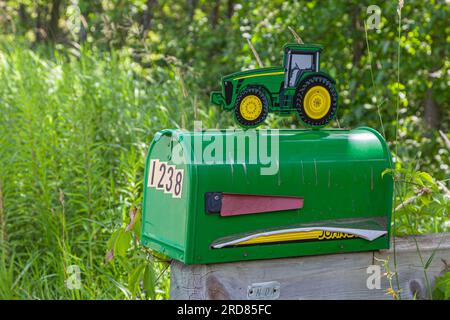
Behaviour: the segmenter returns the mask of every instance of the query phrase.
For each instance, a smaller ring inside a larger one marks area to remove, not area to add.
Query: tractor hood
[[[280,75],[284,73],[284,69],[280,66],[281,67],[276,67],[260,68],[247,70],[233,73],[224,77],[223,76],[223,81],[237,80],[255,77],[269,75],[273,75],[278,74]]]

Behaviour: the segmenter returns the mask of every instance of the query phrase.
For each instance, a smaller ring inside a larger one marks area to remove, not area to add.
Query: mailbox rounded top
[[[250,163],[266,158],[275,157],[279,161],[294,161],[300,159],[304,161],[334,161],[387,160],[392,163],[390,154],[387,144],[382,135],[372,128],[362,127],[354,129],[332,129],[322,130],[300,129],[214,129],[193,131],[165,129],[157,133],[150,148],[150,154],[155,144],[161,143],[168,145],[163,150],[168,155],[162,155],[167,159],[195,165]]]

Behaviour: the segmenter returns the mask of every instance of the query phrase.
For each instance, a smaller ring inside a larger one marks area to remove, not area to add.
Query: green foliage
[[[450,230],[449,220],[448,218],[450,211],[450,195],[446,189],[443,193],[442,188],[428,172],[416,171],[410,166],[404,168],[398,162],[395,172],[391,169],[386,170],[382,175],[395,173],[394,178],[396,188],[395,197],[395,202],[396,234],[400,235],[423,234],[427,233],[446,232]]]
[[[0,284],[1,282],[0,291],[0,299],[4,300],[5,299],[15,299],[14,284],[14,265],[15,261],[14,257],[9,258],[7,262],[6,256],[3,252],[0,258]]]
[[[450,272],[446,272],[443,276],[436,278],[435,283],[435,288],[433,292],[433,299],[440,300],[450,300]]]
[[[154,72],[155,79],[147,80],[136,71],[136,65],[128,54],[120,51],[105,53],[83,47],[76,57],[64,50],[49,51],[45,48],[28,49],[21,45],[3,41],[0,50],[0,77],[7,80],[0,83],[1,112],[0,117],[0,165],[2,248],[0,275],[3,284],[2,296],[56,299],[146,297],[167,298],[168,278],[166,273],[155,280],[166,268],[167,264],[158,260],[151,263],[151,253],[139,251],[140,213],[144,160],[148,145],[156,131],[166,127],[173,127],[193,117],[191,102],[184,98],[179,77],[170,69],[157,68]],[[81,270],[82,287],[78,290],[66,289],[67,269],[71,265],[78,265]],[[105,252],[113,250],[113,261],[105,263]],[[199,111],[198,118],[208,123],[207,115]]]
[[[130,211],[130,218],[128,224],[115,230],[108,241],[107,246],[108,249],[106,257],[106,261],[112,263],[118,260],[118,265],[125,270],[128,275],[126,288],[121,289],[126,292],[126,296],[134,299],[138,297],[141,299],[149,298],[154,299],[156,296],[155,288],[157,285],[157,281],[155,274],[157,267],[152,254],[140,245],[141,216],[140,211],[134,207]],[[167,260],[163,260],[167,268]],[[164,298],[166,293],[162,292]]]

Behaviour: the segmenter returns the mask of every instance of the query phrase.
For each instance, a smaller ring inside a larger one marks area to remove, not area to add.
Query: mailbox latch
[[[206,192],[205,195],[205,204],[206,212],[212,214],[216,213],[220,213],[222,205],[222,193],[220,192]]]

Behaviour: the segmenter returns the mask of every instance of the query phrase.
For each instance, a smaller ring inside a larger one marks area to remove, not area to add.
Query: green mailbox
[[[188,132],[180,130],[164,130],[157,133],[150,147],[146,163],[141,238],[143,245],[188,264],[218,263],[234,261],[384,249],[389,247],[390,220],[393,194],[393,181],[391,175],[381,175],[384,170],[391,167],[390,153],[386,143],[378,132],[369,128],[359,128],[351,130],[212,130]]]

